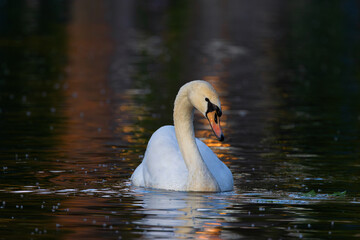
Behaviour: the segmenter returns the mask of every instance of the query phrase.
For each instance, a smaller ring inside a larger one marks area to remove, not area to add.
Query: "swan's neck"
[[[187,185],[188,191],[220,191],[219,185],[209,170],[202,158],[196,143],[193,122],[194,108],[188,98],[189,87],[185,85],[180,90],[176,98],[174,108],[174,125],[177,139],[180,150],[188,170],[188,181]]]

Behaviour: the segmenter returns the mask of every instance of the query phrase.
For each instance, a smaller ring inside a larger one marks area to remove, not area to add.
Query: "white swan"
[[[164,126],[158,129],[151,137],[148,144],[143,161],[136,169],[131,177],[131,181],[134,186],[161,189],[181,191],[201,191],[208,192],[231,191],[233,188],[233,180],[232,173],[224,163],[220,161],[208,146],[194,136],[193,117],[194,107],[200,111],[209,121],[215,135],[221,142],[224,138],[220,125],[220,118],[222,114],[219,98],[213,87],[207,82],[201,80],[197,80],[188,83],[181,87],[176,97],[174,105],[174,126]]]

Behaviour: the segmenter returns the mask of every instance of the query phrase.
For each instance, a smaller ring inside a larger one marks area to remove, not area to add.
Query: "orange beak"
[[[220,124],[220,118],[217,114],[216,112],[217,111],[207,112],[206,116],[213,131],[215,135],[218,139],[219,141],[223,141],[224,140],[224,136],[222,132],[222,130]]]

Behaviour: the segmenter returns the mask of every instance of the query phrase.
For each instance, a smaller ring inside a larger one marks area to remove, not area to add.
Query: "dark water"
[[[360,71],[360,4],[356,1],[148,1],[10,1],[2,0],[0,7],[0,239],[130,239],[134,238],[255,239],[360,239]],[[224,115],[222,121],[226,142],[217,142],[201,115],[196,116],[196,132],[230,168],[234,176],[235,188],[233,192],[212,194],[172,192],[133,188],[129,182],[130,175],[142,159],[149,137],[160,126],[172,123],[173,101],[180,86],[193,79],[205,79],[213,84],[221,96]]]

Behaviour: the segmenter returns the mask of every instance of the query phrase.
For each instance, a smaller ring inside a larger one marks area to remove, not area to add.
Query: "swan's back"
[[[137,186],[154,188],[174,190],[180,191],[185,190],[186,186],[188,172],[186,166],[179,149],[178,144],[173,126],[163,126],[153,133],[149,141],[144,157],[143,161],[136,169],[131,178],[133,185]]]

